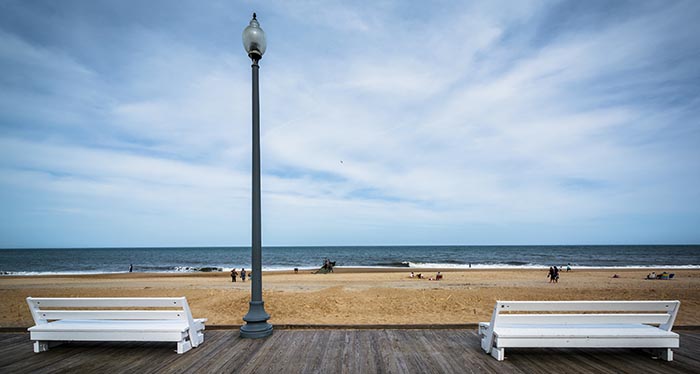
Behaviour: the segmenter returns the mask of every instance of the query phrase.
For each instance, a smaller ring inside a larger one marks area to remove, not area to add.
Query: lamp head
[[[256,61],[261,59],[266,49],[266,40],[264,31],[261,29],[256,17],[256,13],[253,13],[253,17],[248,25],[244,30],[242,36],[243,45],[250,58]]]

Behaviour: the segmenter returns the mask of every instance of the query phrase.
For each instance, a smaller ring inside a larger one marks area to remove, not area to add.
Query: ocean
[[[595,246],[329,246],[307,247],[265,247],[262,254],[263,270],[313,269],[321,266],[325,257],[342,267],[393,268],[473,268],[478,269],[501,268],[547,268],[552,265],[565,265],[570,263],[573,268],[646,268],[661,269],[700,268],[700,245],[599,245]],[[250,269],[250,247],[202,247],[172,248],[160,247],[156,248],[67,248],[45,249],[0,249],[0,274],[10,275],[65,274],[87,274],[127,272],[131,263],[135,272],[190,272],[227,271],[234,267]]]

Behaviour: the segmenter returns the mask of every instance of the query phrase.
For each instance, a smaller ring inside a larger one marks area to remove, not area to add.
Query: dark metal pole
[[[246,338],[263,338],[272,334],[274,328],[266,321],[271,317],[265,312],[262,296],[261,247],[261,198],[260,175],[260,132],[259,109],[259,83],[258,74],[259,70],[258,59],[253,58],[252,71],[252,183],[252,270],[253,274],[251,288],[251,299],[248,313],[242,318],[247,323],[240,328],[240,336]]]

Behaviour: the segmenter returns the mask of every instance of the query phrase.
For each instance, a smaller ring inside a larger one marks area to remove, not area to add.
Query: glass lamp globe
[[[242,36],[243,45],[250,58],[256,60],[260,60],[266,49],[266,45],[265,32],[261,29],[256,17],[255,12],[249,24],[244,30]]]

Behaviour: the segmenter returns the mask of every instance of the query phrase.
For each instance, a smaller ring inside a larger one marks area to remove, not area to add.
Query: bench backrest
[[[27,297],[29,308],[36,325],[43,324],[53,320],[69,319],[84,320],[149,320],[178,319],[187,321],[193,326],[193,319],[185,297],[169,298],[37,298]],[[133,308],[163,308],[150,310],[138,310]],[[105,308],[131,308],[127,309],[114,310]]]
[[[561,324],[567,325],[588,324],[642,324],[657,325],[662,329],[670,331],[676,318],[680,301],[673,301],[497,301],[494,309],[484,345],[490,348],[493,338],[493,332],[497,325],[508,324],[526,324],[530,325]],[[527,312],[524,314],[516,314],[512,312]]]
[[[630,323],[659,325],[663,329],[670,331],[675,320],[680,302],[676,301],[497,301],[494,310],[494,315],[497,323],[546,324],[619,324]],[[585,312],[585,314],[579,313],[553,314],[553,312]],[[528,312],[528,314],[509,314],[513,312]],[[538,314],[533,312],[547,312]],[[614,313],[601,313],[603,312],[616,312]]]

